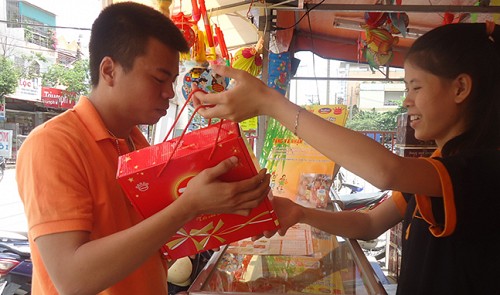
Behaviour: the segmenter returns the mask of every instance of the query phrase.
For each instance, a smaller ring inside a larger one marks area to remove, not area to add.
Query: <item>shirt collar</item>
[[[114,140],[113,136],[111,136],[100,115],[88,97],[85,96],[81,96],[78,102],[73,109],[76,113],[82,122],[96,141],[100,141],[106,139],[110,139]],[[150,145],[149,144],[142,134],[138,127],[134,127],[131,132],[131,136],[136,144],[137,149]]]
[[[78,102],[73,109],[76,113],[82,122],[86,127],[92,135],[96,141],[102,140],[108,138],[112,138],[107,129],[101,117],[96,109],[90,100],[85,96],[81,96]]]

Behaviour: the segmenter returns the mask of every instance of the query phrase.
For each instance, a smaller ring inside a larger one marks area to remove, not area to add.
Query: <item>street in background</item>
[[[27,232],[27,222],[24,213],[24,209],[17,190],[17,183],[15,179],[15,168],[6,168],[3,179],[0,183],[0,230],[19,232]]]

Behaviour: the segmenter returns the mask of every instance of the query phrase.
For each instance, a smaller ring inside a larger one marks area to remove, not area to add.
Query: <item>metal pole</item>
[[[449,5],[386,5],[354,4],[321,4],[314,8],[315,11],[332,11],[355,12],[364,12],[368,11],[373,12],[408,12],[425,13],[434,12],[467,13],[500,13],[500,6],[489,6],[485,7],[479,6]],[[274,6],[273,9],[280,10],[307,11],[307,9],[284,5],[282,6]],[[263,5],[258,3],[254,3],[254,6]]]

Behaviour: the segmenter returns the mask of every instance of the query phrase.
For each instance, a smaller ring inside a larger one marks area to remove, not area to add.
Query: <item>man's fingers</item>
[[[253,208],[257,206],[262,200],[262,199],[267,198],[268,192],[270,189],[269,185],[270,181],[270,174],[265,174],[263,179],[257,183],[253,184],[248,188],[244,188],[242,193],[238,197],[241,202],[239,206],[242,208]],[[257,189],[254,185],[258,185]]]
[[[233,156],[229,158],[222,161],[214,167],[205,169],[202,173],[204,173],[208,175],[209,179],[215,179],[231,170],[233,168],[238,164],[239,160],[236,156]]]
[[[238,209],[233,213],[236,214],[247,216],[250,214],[250,210],[256,207],[261,203],[264,198],[267,198],[267,193],[270,188],[264,181],[259,188],[255,191],[251,191],[243,193],[235,197],[240,201],[236,206]]]
[[[268,194],[270,189],[269,185],[270,181],[270,174],[265,174],[264,179],[260,181],[257,188],[253,186],[250,190],[242,192],[235,197],[238,203],[236,206],[237,210],[232,213],[240,215],[248,216],[251,210],[256,207],[261,203],[263,199],[268,197]],[[263,168],[259,173],[265,173]]]
[[[250,191],[254,189],[257,185],[261,185],[261,188],[262,192],[267,191],[270,181],[270,176],[271,175],[267,174],[267,169],[261,169],[258,174],[250,178],[240,181],[239,184],[242,192],[243,191]]]

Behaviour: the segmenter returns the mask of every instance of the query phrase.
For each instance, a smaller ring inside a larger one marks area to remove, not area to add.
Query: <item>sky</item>
[[[94,20],[98,15],[102,7],[102,0],[26,0],[30,3],[55,14],[56,16],[56,22],[57,26],[81,28],[87,29],[89,30],[67,29],[58,28],[56,31],[58,36],[63,35],[67,41],[78,40],[79,36],[83,47],[87,47],[90,36],[90,29]]]

